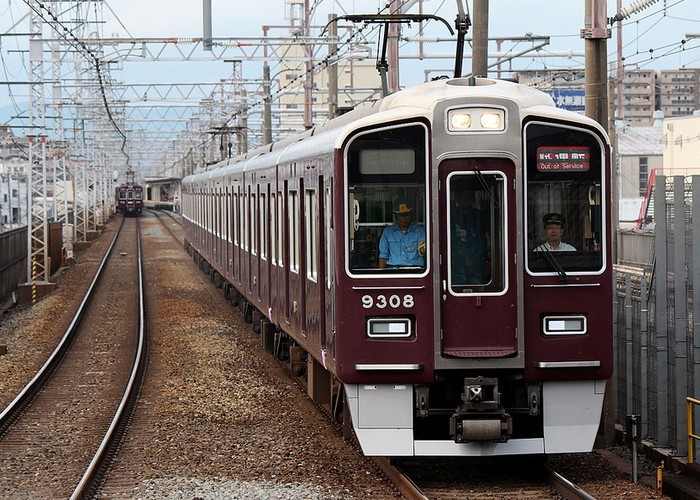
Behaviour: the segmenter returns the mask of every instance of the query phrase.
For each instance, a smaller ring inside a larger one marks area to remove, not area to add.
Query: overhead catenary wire
[[[43,3],[39,1],[23,0],[26,5],[33,11],[63,39],[88,61],[94,66],[97,77],[102,102],[109,121],[115,130],[122,138],[122,142],[120,148],[126,159],[126,163],[127,167],[131,168],[129,155],[126,149],[127,137],[115,120],[106,94],[105,83],[102,73],[102,62],[99,57],[76,36],[69,27],[65,26],[51,10]],[[34,5],[38,5],[38,10]],[[49,21],[46,16],[50,17]]]

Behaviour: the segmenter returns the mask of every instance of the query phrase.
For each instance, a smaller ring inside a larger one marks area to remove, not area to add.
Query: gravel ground
[[[152,338],[147,379],[131,429],[102,491],[103,498],[282,498],[313,498],[317,499],[356,498],[391,499],[402,497],[355,447],[347,443],[287,378],[285,373],[271,361],[236,308],[232,308],[187,255],[153,217],[143,216],[146,281],[156,294],[148,299]],[[97,257],[108,243],[117,218],[100,238],[77,256],[77,264],[59,276],[57,291],[31,308],[16,308],[0,322],[0,343],[8,344],[8,354],[0,357],[0,404],[3,408],[34,374],[64,332],[67,314],[77,307],[96,267]],[[655,498],[652,490],[641,484],[633,485],[597,453],[559,458],[585,483],[597,482],[599,498]],[[3,472],[0,464],[0,480],[11,480]]]

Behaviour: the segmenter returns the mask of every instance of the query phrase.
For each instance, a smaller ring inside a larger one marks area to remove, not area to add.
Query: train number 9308
[[[374,297],[370,295],[364,295],[362,298],[362,304],[364,309],[371,309],[372,307],[376,307],[380,309],[384,309],[388,307],[394,309],[401,307],[406,308],[410,308],[414,307],[415,301],[413,295],[407,294],[402,296],[395,294],[390,296],[380,295]]]

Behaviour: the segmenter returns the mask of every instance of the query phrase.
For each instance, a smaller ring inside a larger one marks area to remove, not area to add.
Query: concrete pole
[[[399,23],[389,23],[388,26],[388,85],[388,91],[390,94],[400,90],[399,71],[399,53],[398,43],[401,27]],[[400,0],[391,0],[390,9],[390,14],[400,14]]]
[[[304,91],[305,100],[304,111],[304,125],[305,129],[310,129],[313,125],[313,46],[306,41],[303,46],[305,53],[305,68]],[[310,26],[310,9],[309,0],[304,0],[304,37],[309,39],[311,30]]]
[[[489,7],[489,0],[474,0],[473,5],[474,12],[473,33],[472,75],[475,77],[487,77],[488,68],[488,29]]]
[[[606,15],[607,5],[607,0],[586,0],[585,26],[583,34],[585,41],[585,115],[599,122],[607,131],[608,127],[607,70],[607,39],[610,31],[607,27],[607,19]]]
[[[203,0],[203,50],[212,52],[212,17],[211,0]]]
[[[265,62],[263,68],[263,90],[264,94],[263,115],[263,144],[270,144],[272,140],[271,96],[270,95],[271,90],[270,73],[269,63]]]
[[[329,56],[329,64],[327,68],[328,74],[328,119],[331,119],[335,117],[337,111],[338,95],[338,78],[337,57],[336,53],[337,49],[337,45],[335,42],[337,38],[337,22],[330,22],[337,16],[334,14],[329,14],[328,18],[329,22],[329,29],[328,38],[333,42],[329,44],[328,50]]]

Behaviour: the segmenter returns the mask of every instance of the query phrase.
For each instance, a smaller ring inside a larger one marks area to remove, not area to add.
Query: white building
[[[663,135],[661,140],[663,147],[663,174],[667,176],[683,175],[687,176],[700,174],[700,115],[697,111],[694,115],[685,117],[677,117],[665,119],[663,125]]]

